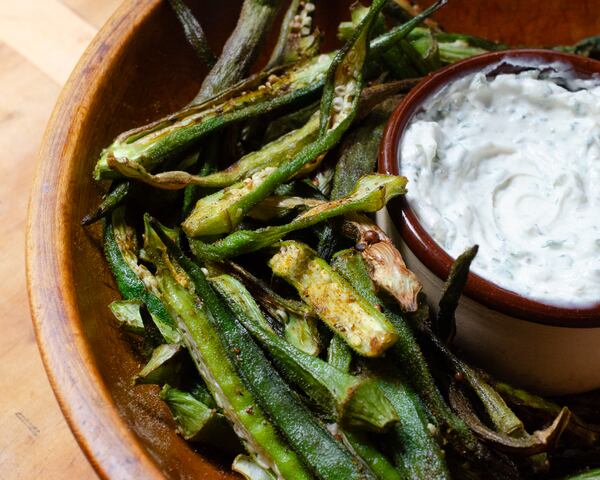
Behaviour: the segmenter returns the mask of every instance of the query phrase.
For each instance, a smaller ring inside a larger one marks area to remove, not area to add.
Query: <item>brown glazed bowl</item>
[[[584,308],[570,308],[540,303],[503,288],[471,272],[465,290],[466,298],[462,302],[457,317],[463,328],[456,341],[473,356],[518,383],[553,393],[566,393],[600,387],[600,354],[585,351],[582,346],[600,341],[600,303]],[[543,49],[518,49],[484,54],[448,66],[426,77],[406,96],[393,113],[386,127],[380,150],[379,171],[400,175],[402,159],[399,150],[403,134],[414,116],[423,110],[425,102],[446,86],[468,74],[484,71],[489,75],[519,71],[531,64],[549,65],[556,62],[568,65],[574,74],[582,79],[600,75],[600,62],[580,56]],[[425,289],[432,300],[438,298],[442,280],[447,277],[454,259],[438,245],[420,223],[406,198],[398,198],[388,206],[388,211],[400,235],[401,250],[405,252],[407,264],[425,279]],[[541,359],[540,350],[553,332],[557,334],[556,340],[562,344],[562,348],[548,352],[551,358]],[[529,326],[530,334],[515,338],[514,322],[537,323]],[[521,348],[535,351],[535,362],[524,362],[521,354],[512,352]],[[503,357],[508,352],[522,364],[511,366],[512,360],[505,361]],[[554,370],[554,363],[562,364],[568,358],[566,363]],[[569,349],[568,341],[575,342]],[[566,377],[560,380],[560,372]],[[541,370],[536,373],[536,364]],[[519,62],[523,67],[515,67]]]
[[[102,478],[123,479],[195,478],[210,479],[234,478],[226,458],[186,443],[175,434],[171,416],[159,400],[155,386],[131,386],[131,377],[142,365],[128,341],[116,327],[106,306],[119,295],[101,254],[100,226],[84,229],[78,222],[98,202],[102,191],[91,179],[91,171],[100,151],[120,132],[148,122],[185,105],[194,95],[205,72],[187,43],[165,0],[126,0],[90,45],[63,90],[50,121],[39,153],[39,165],[31,196],[27,242],[27,266],[30,303],[40,349],[52,385],[68,423],[89,460]],[[599,0],[583,0],[575,4],[567,0],[546,0],[542,15],[537,0],[454,0],[437,16],[448,30],[480,35],[514,45],[567,44],[600,31]],[[214,50],[218,52],[235,23],[242,0],[221,1],[187,0],[202,24]],[[319,1],[317,22],[326,35],[326,49],[334,47],[336,24],[347,17],[350,0]]]

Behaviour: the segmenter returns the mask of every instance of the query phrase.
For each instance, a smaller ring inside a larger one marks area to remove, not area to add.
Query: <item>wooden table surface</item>
[[[47,480],[62,479],[93,479],[97,478],[77,444],[64,419],[49,385],[35,342],[28,305],[25,280],[24,237],[29,192],[36,164],[36,153],[46,124],[60,90],[82,53],[97,31],[119,4],[121,0],[0,0],[0,152],[0,291],[0,480],[43,478]]]

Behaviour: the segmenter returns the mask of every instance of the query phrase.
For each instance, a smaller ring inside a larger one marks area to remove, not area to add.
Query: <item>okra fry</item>
[[[294,241],[285,241],[280,244],[278,252],[270,259],[269,264],[274,274],[281,277],[294,286],[303,300],[311,306],[325,323],[351,347],[362,356],[376,357],[381,355],[397,341],[397,335],[393,327],[382,313],[367,301],[344,279],[339,275],[307,245]]]
[[[103,151],[94,171],[94,179],[118,178],[119,173],[110,168],[136,168],[133,164],[138,163],[147,171],[151,171],[166,158],[194,144],[205,135],[240,120],[255,118],[285,105],[290,105],[295,102],[308,99],[322,88],[327,70],[332,66],[333,59],[346,52],[342,51],[323,54],[290,67],[286,70],[279,70],[258,75],[203,103],[190,106],[150,124],[125,132],[118,136],[110,146]],[[429,8],[403,25],[396,27],[383,36],[371,41],[374,52],[380,53],[393,43],[405,36],[426,17],[445,4],[447,0],[439,0]]]
[[[157,188],[170,189],[179,189],[191,184],[204,187],[227,187],[269,167],[276,167],[289,160],[305,146],[316,139],[319,124],[318,115],[316,111],[303,125],[278,137],[264,145],[259,150],[248,153],[224,170],[205,175],[194,175],[182,170],[169,171],[152,174],[145,169],[141,164],[128,165],[119,169],[120,173],[130,178],[142,181]],[[393,94],[410,89],[417,83],[419,79],[410,79],[401,81],[390,82],[369,87],[362,91],[357,117],[359,118],[369,112],[374,106]],[[301,176],[311,171],[318,166],[318,162],[311,162],[294,175]]]
[[[296,348],[274,333],[268,326],[257,305],[251,301],[251,297],[240,282],[228,275],[221,275],[210,280],[236,315],[239,320],[261,346],[267,350],[286,379],[296,386],[341,424],[351,428],[366,429],[378,432],[384,431],[399,420],[389,403],[373,379],[356,377],[339,371],[327,363]]]
[[[191,45],[199,59],[205,63],[210,69],[214,66],[217,60],[215,55],[208,44],[204,31],[199,23],[187,5],[181,0],[168,0],[182,27],[188,42]]]
[[[278,39],[266,68],[267,69],[311,57],[317,54],[319,49],[321,36],[318,30],[313,27],[313,18],[316,0],[292,0],[283,19]]]
[[[334,334],[330,342],[327,353],[327,360],[329,364],[341,371],[346,373],[350,371],[352,360],[352,351],[351,349],[342,337]]]
[[[563,407],[551,401],[526,391],[492,379],[488,376],[486,379],[494,388],[498,393],[510,403],[517,406],[521,406],[533,411],[542,413],[547,419],[551,419],[557,416],[561,411]],[[567,425],[566,430],[577,437],[582,443],[591,446],[598,444],[600,440],[600,426],[587,423],[576,414],[571,411],[571,420]]]
[[[118,288],[125,300],[136,300],[142,302],[146,307],[161,334],[168,343],[174,344],[179,342],[181,338],[174,321],[163,303],[156,295],[155,281],[148,270],[138,264],[136,254],[131,250],[132,242],[132,234],[124,220],[124,211],[122,207],[112,213],[112,222],[105,221],[104,230],[104,253]]]
[[[424,479],[435,478],[448,478],[448,474],[443,453],[432,436],[430,430],[434,425],[430,427],[427,412],[414,392],[398,378],[387,375],[381,379],[380,384],[387,396],[394,406],[401,421],[394,429],[393,437],[398,444],[397,449],[396,462],[401,470],[407,477]],[[332,264],[335,270],[353,285],[368,302],[381,308],[381,303],[375,293],[375,288],[367,272],[367,267],[358,253],[353,250],[342,250],[335,255]],[[410,364],[398,366],[405,372],[420,376],[420,381],[429,381],[423,375],[428,376],[432,388],[436,388],[418,347],[412,344],[412,351],[413,357]],[[404,335],[400,336],[399,343],[411,344],[411,336],[399,329]]]
[[[221,261],[245,253],[252,252],[273,244],[291,232],[309,227],[330,218],[356,211],[369,212],[374,212],[380,209],[392,198],[405,192],[406,179],[403,177],[374,174],[361,178],[355,188],[348,196],[329,202],[322,203],[308,210],[287,224],[267,227],[252,231],[248,230],[237,230],[226,237],[211,244],[208,244],[196,239],[190,239],[190,245],[195,255],[205,260]],[[184,230],[189,234],[184,222]],[[210,233],[216,233],[214,228]]]
[[[353,38],[342,47],[335,55],[328,70],[321,101],[318,138],[311,143],[305,146],[288,161],[273,169],[266,169],[244,182],[237,188],[231,187],[206,199],[201,199],[182,226],[187,235],[191,237],[221,233],[232,230],[253,206],[264,199],[279,185],[288,180],[306,165],[323,155],[337,143],[356,115],[363,81],[363,68],[368,54],[368,37],[371,24],[384,0],[376,0],[368,14],[357,28]],[[207,202],[212,206],[209,211],[205,208]]]
[[[145,331],[140,309],[143,305],[141,301],[137,300],[117,300],[110,303],[109,308],[113,314],[119,325],[124,330],[137,335],[143,335]]]
[[[364,469],[348,450],[344,448],[308,410],[289,389],[241,324],[237,320],[208,283],[200,267],[184,255],[178,247],[160,231],[156,231],[168,248],[170,253],[189,275],[194,285],[196,293],[202,300],[206,309],[210,312],[211,323],[229,352],[229,357],[253,394],[257,401],[297,453],[318,477],[324,480],[344,478],[353,479],[367,479],[374,478],[372,474]],[[298,478],[293,473],[289,478]]]
[[[178,248],[159,226],[157,222],[153,222],[152,228],[146,218],[145,247],[157,268],[156,276],[161,295],[178,322],[179,327],[184,333],[183,340],[198,370],[224,414],[228,419],[249,453],[263,465],[268,465],[276,474],[284,477],[308,479],[312,478],[298,457],[280,437],[273,424],[269,421],[254,395],[245,386],[227,352],[228,347],[224,343],[220,332],[214,324],[213,313],[206,305],[201,303],[196,295],[180,284],[171,273],[179,268],[173,265],[166,252],[163,242],[167,242],[173,248]]]
[[[234,30],[225,44],[217,62],[203,81],[199,92],[192,103],[197,103],[220,93],[226,88],[233,85],[247,75],[269,31],[273,21],[281,4],[281,0],[244,0],[238,21]]]
[[[254,297],[271,316],[284,324],[284,336],[287,341],[302,351],[313,356],[319,355],[321,348],[321,339],[316,325],[317,319],[315,314],[307,305],[300,301],[283,298],[271,289],[261,280],[255,277],[240,266],[230,261],[228,265],[232,270],[232,274],[241,281],[247,289],[251,291]]]

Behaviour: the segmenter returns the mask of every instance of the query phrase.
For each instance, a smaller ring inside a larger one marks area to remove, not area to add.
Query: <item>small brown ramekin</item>
[[[446,85],[464,76],[498,64],[497,72],[502,73],[511,68],[502,62],[509,58],[520,60],[539,60],[544,64],[559,62],[570,65],[576,75],[586,78],[600,74],[600,62],[580,56],[549,50],[525,49],[494,52],[470,58],[448,66],[437,72],[427,76],[406,96],[393,113],[386,127],[380,149],[379,164],[379,172],[399,175],[399,143],[404,132],[414,115],[420,111],[425,101]],[[541,303],[500,287],[471,272],[464,293],[473,300],[491,309],[509,316],[532,322],[561,327],[600,327],[600,302],[593,306],[577,308],[563,307]],[[388,204],[388,211],[403,240],[420,262],[441,279],[445,279],[449,273],[453,260],[431,237],[422,226],[405,198],[399,198]]]

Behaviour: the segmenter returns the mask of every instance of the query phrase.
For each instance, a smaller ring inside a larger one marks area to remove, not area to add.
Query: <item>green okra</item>
[[[81,221],[81,225],[85,226],[90,225],[110,214],[114,210],[123,204],[130,192],[131,188],[131,183],[128,181],[122,181],[112,187],[110,191],[106,194],[101,202],[94,211],[86,215]]]
[[[343,372],[349,373],[353,357],[351,349],[342,337],[334,334],[331,339],[327,352],[327,360],[330,365]]]
[[[120,327],[129,332],[140,335],[143,335],[145,331],[143,321],[140,310],[142,306],[142,302],[138,300],[117,300],[110,303],[109,308],[116,319]]]
[[[160,231],[156,231],[168,248],[169,252],[188,274],[193,282],[196,294],[202,299],[204,308],[210,313],[211,324],[228,351],[230,360],[233,362],[260,406],[309,468],[321,479],[369,479],[373,477],[348,450],[344,448],[308,410],[289,389],[241,324],[236,319],[207,281],[200,267],[184,255],[178,247]],[[288,478],[299,478],[298,472]]]
[[[418,396],[398,377],[383,377],[379,384],[394,407],[401,421],[392,431],[391,437],[394,460],[399,469],[407,478],[427,480],[442,479],[450,479],[444,453],[433,436],[437,428],[430,422],[428,413]]]
[[[187,40],[194,50],[199,59],[211,69],[215,64],[217,59],[214,53],[211,49],[206,38],[204,31],[188,6],[181,0],[169,0],[170,5],[177,17],[182,27]]]
[[[249,317],[259,323],[260,327],[270,332],[274,332],[259,307],[250,293],[239,280],[230,275],[223,274],[213,277],[209,277],[209,281],[225,300],[235,315],[239,318]]]
[[[345,443],[349,445],[356,455],[360,457],[370,469],[374,472],[378,479],[383,480],[404,480],[406,477],[401,474],[390,462],[373,444],[363,433],[357,432],[344,431],[340,434],[343,436]]]
[[[158,188],[171,189],[176,189],[191,185],[210,188],[229,187],[226,191],[216,193],[204,198],[196,205],[195,210],[200,212],[205,206],[205,202],[212,202],[211,198],[218,194],[220,196],[233,196],[237,189],[244,188],[245,184],[244,179],[261,172],[268,168],[276,167],[289,160],[304,147],[312,142],[316,138],[319,122],[316,114],[309,119],[305,125],[265,145],[259,150],[249,153],[223,171],[216,172],[205,175],[193,175],[183,171],[171,171],[152,174],[139,167],[124,172],[131,178],[143,181]]]
[[[284,326],[284,338],[298,349],[313,356],[319,355],[321,348],[321,336],[318,331],[316,315],[307,305],[300,301],[283,298],[270,288],[261,280],[255,277],[237,264],[230,262],[229,266],[233,269],[233,273],[243,281],[245,287],[251,291],[254,297],[273,318],[279,320]]]
[[[366,429],[379,432],[387,429],[399,420],[373,379],[356,377],[340,371],[323,360],[307,354],[293,346],[277,335],[269,328],[256,303],[250,302],[251,296],[240,282],[227,275],[222,275],[211,279],[241,323],[270,354],[284,377],[299,388],[311,399],[341,424],[351,428]]]
[[[267,70],[276,66],[287,64],[311,57],[318,54],[321,36],[318,30],[314,28],[313,21],[316,0],[309,1],[301,0],[292,0],[283,19],[278,39],[266,68]]]
[[[233,471],[239,473],[245,480],[276,480],[276,477],[269,471],[265,469],[250,457],[240,454],[235,457],[231,467]]]
[[[411,38],[410,34],[404,39],[400,43],[404,50],[417,66],[417,70],[423,75],[436,70],[440,68],[441,64],[440,55],[440,48],[437,40],[430,28],[424,28],[422,34]]]
[[[307,245],[294,241],[285,241],[280,244],[278,252],[270,259],[269,264],[274,274],[280,276],[295,287],[303,300],[311,306],[322,320],[338,335],[344,339],[356,352],[363,356],[372,357],[380,356],[397,341],[397,333],[392,325],[381,312],[365,299],[342,277],[337,273]]]
[[[467,281],[469,272],[470,266],[478,250],[478,246],[474,246],[467,250],[454,261],[447,279],[443,288],[441,297],[439,303],[438,313],[433,324],[433,332],[439,337],[450,343],[456,332],[455,318],[455,314],[461,296]]]
[[[190,245],[195,255],[206,260],[220,261],[240,254],[252,252],[273,244],[291,232],[309,227],[333,217],[357,211],[368,212],[374,212],[382,208],[391,198],[405,193],[406,178],[402,177],[377,174],[372,174],[361,178],[351,193],[340,199],[322,203],[306,211],[287,224],[267,227],[252,231],[248,230],[239,230],[222,239],[210,244],[194,239],[190,240]],[[192,234],[184,222],[183,226],[187,234]],[[221,225],[226,224],[223,218]],[[205,235],[207,230],[202,230]]]
[[[137,254],[132,250],[135,243],[134,232],[126,225],[124,217],[124,208],[113,211],[111,222],[105,221],[104,232],[104,253],[119,289],[125,300],[132,300],[142,302],[150,314],[154,323],[167,343],[175,344],[179,342],[181,338],[175,323],[162,301],[158,298],[154,279],[151,273],[144,267],[138,263]]]
[[[225,416],[204,404],[188,392],[182,391],[165,384],[160,391],[160,397],[167,405],[176,423],[178,432],[185,440],[209,444],[232,453],[240,452],[241,448],[239,441]]]
[[[232,230],[249,210],[275,190],[277,186],[288,180],[306,165],[324,154],[336,144],[355,118],[363,82],[363,69],[368,53],[368,35],[373,17],[370,13],[357,28],[353,37],[336,53],[328,69],[320,107],[318,136],[314,141],[300,149],[290,160],[272,169],[266,169],[243,182],[235,188],[231,187],[215,194],[209,198],[200,200],[191,214],[182,225],[187,235],[193,237],[207,235],[211,232],[221,233]]]
[[[397,368],[405,375],[405,379],[415,392],[423,401],[433,417],[440,435],[448,440],[459,455],[487,462],[494,467],[492,478],[517,478],[516,467],[508,460],[485,447],[482,443],[478,441],[469,428],[449,407],[437,387],[421,350],[412,331],[409,327],[404,318],[386,307],[376,294],[368,269],[358,252],[351,250],[346,250],[335,256],[333,263],[334,267],[358,290],[365,299],[375,305],[379,305],[383,310],[387,319],[394,325],[398,335],[398,340],[393,349]]]
[[[224,45],[218,60],[204,79],[199,92],[193,103],[197,103],[221,93],[224,89],[233,85],[247,75],[265,41],[267,35],[281,5],[281,0],[244,0],[240,14],[235,28]]]
[[[159,228],[153,228],[146,222],[145,240],[146,246],[157,268],[158,287],[163,298],[184,333],[183,340],[198,370],[223,413],[231,423],[236,433],[252,456],[284,478],[298,478],[307,479],[312,478],[298,457],[280,437],[274,426],[268,419],[254,395],[246,386],[236,371],[227,351],[230,347],[223,342],[221,332],[214,326],[212,309],[206,306],[205,296],[201,289],[196,289],[196,296],[180,284],[172,274],[178,268],[167,264],[172,263],[161,240],[168,242],[173,248],[177,248],[170,238]],[[199,302],[198,293],[205,303]]]
[[[201,138],[209,133],[238,121],[250,119],[265,114],[285,105],[304,100],[315,94],[323,87],[328,70],[336,71],[339,65],[343,71],[347,66],[343,61],[350,47],[344,47],[340,51],[320,55],[293,65],[288,68],[260,74],[231,88],[218,96],[201,104],[192,105],[150,124],[123,133],[107,148],[103,151],[94,171],[94,178],[98,180],[119,177],[118,169],[135,175],[140,171],[152,171],[165,159],[190,147]],[[439,0],[421,14],[372,41],[371,46],[375,54],[381,54],[393,43],[404,37],[424,19],[445,4],[447,0]],[[340,138],[335,136],[327,142],[315,142],[311,151],[305,152],[304,164],[331,147]],[[331,73],[329,77],[330,88],[324,90],[324,101],[320,108],[328,114],[333,98],[334,82]],[[356,84],[343,94],[347,98],[355,96]],[[361,60],[361,55],[354,55],[353,61]],[[366,53],[367,47],[359,48]],[[253,3],[260,0],[246,0]],[[336,124],[331,119],[328,124]],[[333,114],[332,118],[340,117]]]
[[[111,178],[119,175],[138,176],[155,169],[164,159],[188,148],[206,135],[241,120],[248,120],[301,100],[317,92],[322,86],[327,70],[332,62],[333,54],[324,54],[300,63],[285,70],[277,69],[271,73],[265,72],[240,83],[214,99],[198,104],[191,105],[152,124],[122,133],[102,154],[96,166],[94,175],[95,179]]]
[[[394,377],[388,376],[381,378],[380,386],[394,407],[401,421],[394,429],[392,436],[397,445],[395,459],[397,465],[407,478],[431,479],[436,478],[449,478],[443,452],[433,437],[432,433],[435,429],[434,425],[430,423],[427,412],[415,392],[401,380],[397,373]],[[346,278],[371,304],[382,306],[375,292],[375,288],[368,274],[366,266],[358,252],[351,250],[342,250],[335,255],[332,264],[336,271]],[[411,335],[408,339],[400,334],[399,344],[409,344],[414,341]],[[430,378],[431,385],[435,388],[428,369],[425,364],[418,374],[425,372]],[[425,362],[415,343],[413,353],[419,354],[421,362]],[[413,363],[420,363],[419,358],[415,358]],[[407,369],[402,365],[402,370]]]
[[[287,312],[287,318],[285,322],[283,335],[286,341],[301,351],[315,357],[319,355],[321,348],[321,342],[320,335],[317,328],[314,317],[302,317],[295,314]]]
[[[133,377],[133,384],[157,384],[161,385],[172,382],[178,379],[182,364],[176,357],[181,349],[181,344],[162,344],[154,349],[149,360],[143,368]]]

